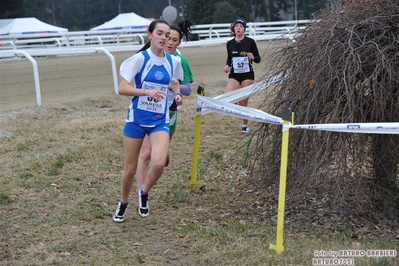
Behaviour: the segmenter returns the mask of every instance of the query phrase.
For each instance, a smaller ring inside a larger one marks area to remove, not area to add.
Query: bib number
[[[139,96],[139,99],[137,108],[145,111],[164,114],[165,110],[165,109],[167,101],[167,96],[166,96],[159,100],[156,100],[151,97],[147,96]],[[144,82],[142,88],[142,89],[151,90],[159,90],[163,91],[167,95],[167,91],[168,91],[167,85],[155,83],[148,82]]]
[[[249,62],[249,58],[247,57],[234,57],[233,60],[233,65],[234,73],[245,73],[250,72]]]

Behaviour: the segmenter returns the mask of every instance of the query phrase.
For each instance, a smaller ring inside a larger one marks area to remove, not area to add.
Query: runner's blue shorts
[[[151,127],[143,126],[139,124],[132,122],[127,122],[124,127],[123,134],[125,136],[131,138],[144,138],[146,134],[149,136],[153,133],[161,131],[163,131],[169,134],[170,132],[169,124],[167,123],[162,124]]]

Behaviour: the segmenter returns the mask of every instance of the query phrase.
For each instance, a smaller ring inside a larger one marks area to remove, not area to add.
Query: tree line
[[[303,19],[311,19],[314,13],[321,11],[327,8],[333,8],[339,5],[340,0],[217,0],[213,1],[205,0],[152,0],[150,1],[142,0],[29,0],[2,0],[0,7],[0,19],[30,17],[35,17],[40,20],[56,26],[67,28],[71,31],[83,31],[99,25],[114,18],[120,13],[126,13],[133,12],[143,17],[152,19],[161,18],[163,9],[170,4],[175,7],[178,12],[177,20],[184,17],[189,18],[197,24],[225,23],[232,22],[238,17],[242,17],[248,21],[273,21]]]

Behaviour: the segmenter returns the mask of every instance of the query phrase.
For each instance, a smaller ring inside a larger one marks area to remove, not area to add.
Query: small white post
[[[14,50],[15,55],[22,55],[24,56],[32,63],[34,75],[35,85],[36,93],[37,105],[40,106],[41,106],[41,98],[40,83],[38,69],[37,63],[27,52],[20,50]]]
[[[118,90],[118,79],[116,65],[115,59],[114,57],[109,51],[102,47],[98,47],[97,46],[96,51],[101,51],[107,55],[110,58],[111,62],[113,77],[114,83],[114,87],[115,93],[119,95]]]

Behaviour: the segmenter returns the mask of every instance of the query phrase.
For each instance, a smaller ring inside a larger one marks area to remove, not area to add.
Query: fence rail
[[[73,47],[77,48],[86,47],[100,47],[119,46],[126,47],[132,45],[143,45],[147,37],[146,29],[134,29],[134,31],[130,30],[112,30],[68,32],[60,33],[26,34],[8,36],[10,35],[0,36],[0,50],[11,50],[45,49],[60,48],[58,49]],[[309,20],[300,20],[298,21],[255,22],[249,22],[247,25],[246,34],[257,40],[271,40],[279,38],[290,38],[309,23]],[[197,25],[193,31],[193,41],[208,41],[212,44],[215,40],[224,41],[223,38],[231,38],[230,23],[225,23],[221,24],[205,24]],[[202,43],[197,44],[202,45]]]
[[[41,107],[41,98],[39,72],[34,56],[41,56],[72,55],[84,54],[105,53],[111,61],[112,73],[114,84],[114,91],[118,95],[118,80],[115,59],[111,52],[138,51],[146,41],[146,30],[136,30],[135,28],[134,32],[125,30],[101,31],[88,31],[44,34],[28,35],[0,36],[0,60],[11,60],[23,57],[27,58],[32,64],[34,74],[37,105]],[[311,21],[307,20],[299,21],[259,22],[251,22],[247,24],[246,34],[256,40],[292,39],[295,35]],[[231,24],[205,24],[201,25],[197,25],[193,33],[196,39],[188,42],[182,42],[181,47],[188,47],[212,45],[218,45],[225,42],[231,38],[230,31]]]

